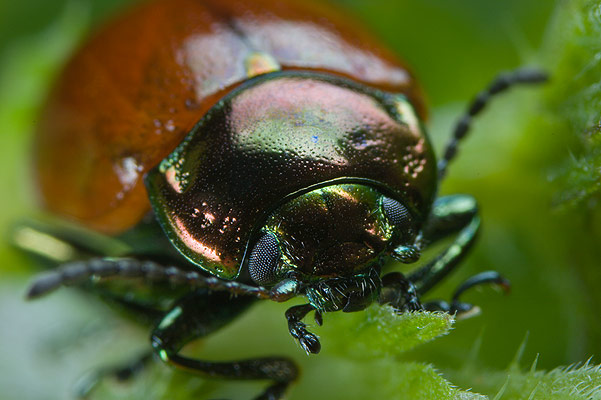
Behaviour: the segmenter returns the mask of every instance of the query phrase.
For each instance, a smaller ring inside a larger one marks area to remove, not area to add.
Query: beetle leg
[[[469,278],[460,285],[456,290],[452,298],[452,302],[455,303],[459,302],[460,296],[466,291],[472,288],[485,284],[492,284],[500,288],[507,293],[510,289],[511,285],[509,281],[497,272],[495,271],[486,271],[475,275]]]
[[[453,233],[459,233],[451,245],[433,260],[408,276],[409,280],[414,283],[419,295],[424,294],[453,270],[465,256],[475,240],[480,224],[480,219],[477,213],[477,206],[473,197],[465,195],[454,195],[440,198],[435,201],[431,214],[423,230],[423,246],[426,246]]]
[[[380,304],[391,304],[394,308],[400,312],[409,311],[415,311],[424,310],[419,300],[415,285],[408,279],[399,272],[393,272],[382,276],[382,287],[379,300]]]
[[[264,288],[247,285],[232,281],[225,281],[215,277],[207,277],[197,272],[182,270],[174,266],[166,267],[151,261],[144,261],[123,258],[125,259],[94,259],[67,263],[38,277],[31,286],[27,294],[28,299],[36,298],[45,295],[61,286],[67,286],[80,284],[91,278],[109,278],[118,277],[122,279],[142,279],[152,282],[162,282],[177,286],[183,286],[191,288],[199,288],[203,287],[218,291],[224,291],[234,295],[250,295],[263,299],[270,298],[270,292]]]
[[[319,353],[321,349],[321,345],[317,336],[305,329],[307,327],[301,320],[311,311],[315,309],[311,304],[305,304],[303,305],[293,306],[286,311],[285,315],[288,322],[289,333],[296,339],[304,350],[309,354],[315,354]],[[321,314],[316,310],[316,322],[319,326],[323,323]]]
[[[453,295],[450,303],[442,300],[437,300],[424,304],[425,309],[432,311],[445,311],[455,315],[460,319],[464,319],[478,314],[480,310],[478,307],[468,303],[460,301],[461,295],[466,291],[472,288],[485,284],[492,284],[506,292],[510,291],[510,282],[496,271],[486,271],[473,276],[469,278],[458,287]]]
[[[478,206],[476,201],[471,195],[457,194],[437,198],[434,203],[430,214],[422,230],[422,237],[419,244],[420,250],[440,240],[448,237],[459,232],[473,221],[473,219],[478,216]]]
[[[207,335],[223,326],[248,308],[256,299],[249,296],[239,296],[232,299],[228,293],[220,292],[210,292],[205,289],[201,289],[186,297],[172,308],[154,330],[151,336],[151,342],[153,349],[160,359],[169,364],[201,375],[220,378],[246,380],[270,380],[274,383],[266,389],[258,398],[263,399],[280,399],[289,385],[299,375],[295,363],[289,359],[281,357],[270,357],[224,362],[204,361],[183,356],[178,353],[184,345],[193,340]]]

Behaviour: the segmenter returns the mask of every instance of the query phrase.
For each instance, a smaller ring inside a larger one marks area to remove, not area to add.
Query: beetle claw
[[[289,325],[289,330],[291,335],[296,339],[297,339],[302,348],[309,354],[318,354],[321,349],[321,345],[317,336],[305,329],[306,325],[302,322],[298,321]]]
[[[319,340],[317,336],[305,330],[305,335],[299,339],[299,343],[308,354],[318,354],[321,349],[321,345]]]
[[[429,302],[424,305],[426,310],[431,311],[441,311],[450,313],[455,315],[457,319],[466,319],[480,314],[481,310],[479,307],[465,302],[460,301],[461,295],[469,289],[485,284],[491,284],[502,289],[507,293],[510,291],[510,282],[496,271],[487,271],[475,275],[463,282],[456,290],[450,303],[442,300],[437,300]]]
[[[292,337],[296,339],[307,354],[315,354],[319,353],[321,349],[321,345],[317,336],[306,329],[306,324],[300,320],[305,317],[308,312],[315,310],[315,320],[318,325],[321,325],[323,321],[321,312],[315,309],[309,303],[304,305],[294,306],[287,310],[286,315],[288,322],[288,328]]]

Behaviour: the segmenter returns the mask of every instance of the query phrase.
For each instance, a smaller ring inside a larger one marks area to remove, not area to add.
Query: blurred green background
[[[470,293],[465,299],[481,306],[482,316],[456,323],[452,333],[403,355],[402,360],[430,363],[447,379],[462,388],[493,396],[504,382],[485,379],[488,373],[505,370],[528,335],[521,363],[527,367],[538,356],[538,369],[548,369],[592,359],[598,363],[601,352],[601,317],[600,220],[597,206],[600,170],[598,98],[600,25],[599,1],[472,0],[338,0],[339,5],[365,22],[395,51],[411,64],[425,89],[432,112],[429,127],[437,150],[442,149],[455,120],[475,93],[482,89],[498,72],[525,65],[538,66],[552,73],[552,81],[543,88],[518,89],[496,100],[461,147],[458,159],[451,165],[441,193],[472,193],[481,204],[483,228],[478,245],[460,270],[438,288],[432,296],[446,298],[464,278],[484,270],[499,270],[514,283],[509,297],[486,290]],[[0,248],[0,399],[62,399],[85,368],[117,361],[146,347],[147,332],[121,319],[94,300],[73,290],[64,290],[40,302],[28,304],[22,300],[26,284],[37,268],[8,246],[5,239]],[[28,151],[37,110],[62,62],[90,28],[125,4],[123,0],[26,0],[0,3],[0,173],[3,190],[0,199],[0,231],[5,233],[12,222],[35,211],[35,202],[29,182]],[[206,344],[205,353],[228,358],[252,350],[276,349],[302,362],[305,373],[292,393],[292,398],[338,398],[354,391],[344,381],[380,373],[326,353],[328,336],[324,333],[324,355],[305,357],[288,336],[283,315],[284,305],[264,304]],[[197,383],[179,375],[172,379],[190,392],[213,389],[212,382]],[[137,384],[136,390],[151,394],[152,388]],[[121,387],[125,399],[133,389]],[[239,393],[246,387],[236,383]]]

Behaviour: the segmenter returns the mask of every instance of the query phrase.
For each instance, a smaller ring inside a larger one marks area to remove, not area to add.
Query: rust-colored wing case
[[[378,88],[406,94],[423,116],[424,109],[418,88],[407,69],[386,50],[381,47],[353,21],[324,5],[303,1],[260,0],[252,2],[213,0],[165,0],[143,3],[100,30],[74,56],[59,79],[43,113],[35,141],[35,170],[42,202],[50,211],[105,233],[119,233],[135,225],[151,208],[141,177],[175,149],[204,114],[223,96],[250,77],[266,71],[293,69],[329,72]]]

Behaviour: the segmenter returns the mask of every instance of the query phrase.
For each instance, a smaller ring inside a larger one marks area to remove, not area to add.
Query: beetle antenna
[[[167,283],[175,286],[179,285],[196,288],[206,288],[217,291],[226,291],[234,295],[251,295],[263,299],[270,299],[270,291],[262,287],[257,287],[243,284],[233,281],[225,281],[215,277],[207,277],[197,272],[183,270],[173,266],[166,267],[151,261],[142,261],[134,259],[104,259],[100,258],[83,261],[79,261],[67,263],[41,276],[34,281],[27,293],[26,298],[31,299],[38,298],[51,292],[62,286],[71,286],[80,284],[91,278],[112,278],[117,277],[135,279],[143,279],[150,282]]]
[[[541,70],[525,68],[501,74],[484,90],[476,96],[465,113],[456,124],[454,130],[452,137],[446,146],[443,157],[438,164],[438,175],[440,179],[444,178],[449,163],[456,155],[459,141],[464,138],[471,128],[473,118],[482,112],[486,106],[494,96],[505,91],[516,84],[536,84],[548,81],[548,75]]]

